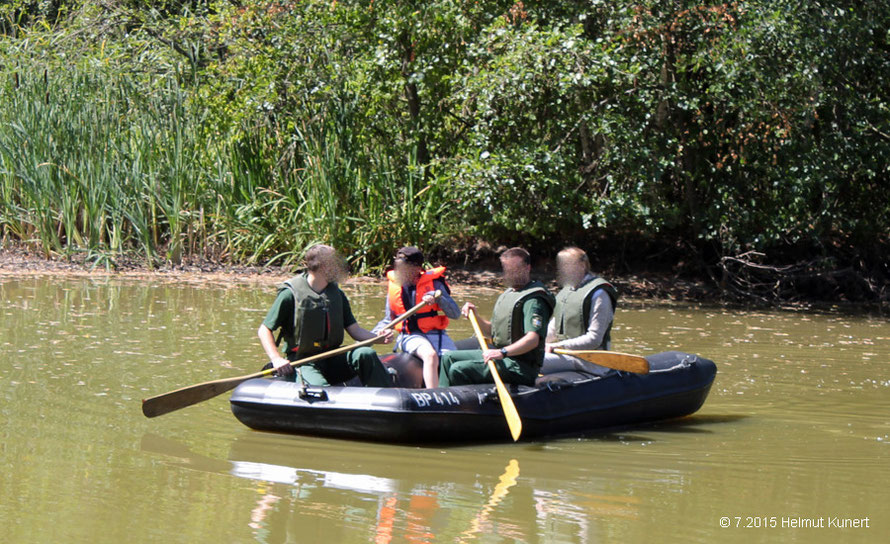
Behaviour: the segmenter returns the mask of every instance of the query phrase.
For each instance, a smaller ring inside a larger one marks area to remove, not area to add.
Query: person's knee
[[[439,357],[437,353],[430,347],[425,347],[417,350],[417,355],[424,363],[437,365],[439,362]]]
[[[456,375],[467,375],[468,372],[474,369],[474,365],[465,361],[461,361],[451,365],[451,372]]]
[[[373,368],[379,365],[383,366],[376,352],[372,348],[366,347],[356,349],[352,352],[350,359],[352,367],[356,370],[368,368]]]
[[[352,351],[354,357],[359,358],[366,357],[373,354],[376,357],[376,353],[374,349],[366,346],[363,346]]]
[[[364,363],[379,361],[379,359],[375,350],[369,347],[362,347],[358,348],[351,353],[352,360]]]

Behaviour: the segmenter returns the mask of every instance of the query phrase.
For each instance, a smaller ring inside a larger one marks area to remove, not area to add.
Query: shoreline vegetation
[[[0,279],[48,276],[62,278],[149,279],[155,281],[202,285],[253,284],[272,287],[300,271],[290,266],[260,266],[224,264],[209,262],[195,262],[149,268],[134,259],[114,269],[98,268],[92,263],[67,259],[50,259],[19,248],[15,249],[0,249]],[[681,304],[744,309],[831,312],[886,315],[890,309],[886,302],[860,303],[814,299],[804,299],[779,301],[772,299],[755,300],[748,298],[728,297],[717,288],[705,281],[685,280],[663,273],[616,274],[603,271],[598,273],[606,278],[618,288],[622,302],[628,304]],[[467,290],[481,289],[503,290],[499,266],[495,257],[482,262],[470,264],[464,262],[436,263],[448,267],[448,281],[453,288]],[[552,260],[537,263],[533,268],[533,276],[541,280],[555,293],[559,288],[555,281],[555,269]],[[384,275],[360,275],[350,275],[344,285],[378,284],[384,286],[386,282]]]
[[[295,266],[305,248],[322,241],[339,249],[358,276],[377,277],[400,245],[417,245],[434,262],[496,272],[497,247],[523,245],[545,264],[566,244],[585,248],[603,275],[627,283],[628,291],[724,302],[780,305],[814,302],[888,306],[890,293],[890,9],[875,0],[840,6],[788,0],[721,2],[592,1],[350,2],[270,0],[50,1],[11,0],[0,5],[0,249],[94,270],[260,269]]]

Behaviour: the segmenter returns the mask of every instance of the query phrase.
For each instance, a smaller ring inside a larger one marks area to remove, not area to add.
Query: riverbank
[[[94,266],[90,263],[67,260],[46,259],[28,251],[16,249],[0,249],[0,276],[51,275],[77,277],[146,277],[161,281],[208,282],[216,283],[223,282],[274,284],[293,274],[292,267],[266,266],[239,266],[208,262],[192,262],[176,266],[168,265],[151,269],[136,261],[118,260],[114,269]],[[618,287],[624,298],[698,302],[721,302],[720,291],[699,281],[681,280],[662,274],[615,276],[604,274]],[[470,287],[501,288],[500,272],[496,260],[473,264],[445,263],[449,270],[449,282],[455,286]],[[536,277],[556,288],[552,263],[547,262],[536,268]],[[354,276],[345,283],[366,283],[383,282],[383,277],[367,276]]]
[[[266,266],[245,266],[203,261],[149,268],[137,260],[117,259],[114,268],[108,269],[75,259],[48,259],[23,249],[2,249],[0,253],[0,278],[49,275],[64,277],[101,277],[134,278],[198,284],[242,284],[273,285],[293,274],[292,267]],[[640,303],[683,303],[713,306],[780,309],[794,311],[819,311],[864,312],[883,314],[890,312],[890,306],[886,301],[865,304],[842,301],[804,300],[786,301],[742,300],[728,296],[712,283],[702,280],[692,280],[658,272],[643,272],[631,275],[610,273],[608,270],[600,273],[616,286],[625,302]],[[449,283],[457,289],[487,288],[499,290],[502,286],[496,259],[484,259],[471,263],[444,263],[449,269]],[[535,275],[555,291],[558,287],[554,281],[555,273],[552,262],[546,261],[536,265]],[[384,278],[376,276],[353,276],[345,284],[364,284],[383,283]]]

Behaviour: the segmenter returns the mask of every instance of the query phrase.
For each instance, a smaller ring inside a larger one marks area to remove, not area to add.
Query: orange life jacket
[[[449,320],[437,302],[432,305],[425,306],[413,316],[395,327],[396,331],[402,333],[417,332],[417,328],[424,333],[434,329],[443,330],[447,328]],[[390,308],[394,319],[407,311],[402,294],[402,287],[396,280],[394,271],[390,271],[386,274],[389,281],[388,295]],[[421,303],[424,294],[434,290],[433,284],[434,280],[443,278],[446,268],[441,266],[423,272],[416,284],[415,300],[412,306]]]

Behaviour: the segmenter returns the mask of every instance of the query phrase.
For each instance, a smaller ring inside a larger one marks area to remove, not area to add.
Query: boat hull
[[[257,379],[245,382],[235,389],[230,400],[233,413],[242,423],[254,429],[320,436],[400,443],[488,442],[510,440],[510,435],[494,385],[474,385],[432,389],[420,389],[403,387],[375,388],[340,386],[303,388],[297,383],[278,380]],[[716,366],[710,360],[682,352],[666,352],[647,357],[652,371],[647,375],[613,372],[601,377],[581,372],[560,372],[539,378],[535,387],[507,385],[523,423],[522,439],[587,433],[593,431],[685,416],[698,410],[706,399],[716,373]],[[390,356],[386,366],[399,367],[404,375],[407,361]]]

